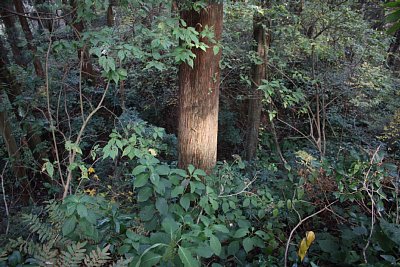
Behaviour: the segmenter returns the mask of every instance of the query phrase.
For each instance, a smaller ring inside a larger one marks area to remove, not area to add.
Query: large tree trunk
[[[24,60],[22,53],[22,49],[19,48],[18,45],[20,42],[18,31],[18,29],[16,26],[15,19],[14,15],[10,14],[6,9],[10,10],[14,10],[14,8],[10,0],[5,0],[2,4],[2,7],[6,8],[4,9],[0,7],[0,15],[2,19],[5,29],[7,36],[7,41],[9,42],[15,63],[20,66],[22,67],[26,67],[26,63]]]
[[[0,93],[2,93],[4,84],[7,87],[3,89],[12,105],[14,114],[21,123],[24,119],[18,109],[18,106],[14,104],[17,102],[17,98],[22,95],[21,85],[17,81],[16,77],[9,71],[7,67],[9,63],[7,56],[7,52],[3,44],[0,38]],[[27,142],[29,147],[33,154],[38,160],[41,165],[42,161],[42,158],[46,157],[45,153],[41,151],[35,151],[35,150],[41,142],[41,137],[34,132],[30,124],[28,124],[26,130],[27,128]],[[27,109],[26,105],[23,103],[21,107],[25,113]]]
[[[221,51],[215,55],[213,51],[214,44],[210,43],[208,39],[202,39],[209,47],[205,52],[199,49],[192,50],[196,55],[193,69],[185,63],[181,63],[179,71],[179,99],[180,97],[178,134],[179,142],[178,148],[179,156],[179,167],[184,168],[191,164],[208,172],[216,165],[217,150],[218,116],[220,73],[219,63],[221,56]],[[188,27],[195,27],[197,31],[201,31],[207,26],[214,29],[215,39],[220,40],[222,32],[223,16],[223,4],[210,1],[206,8],[200,11],[199,13],[193,10],[183,11],[181,15],[182,19],[186,21]]]
[[[255,159],[258,145],[258,141],[260,122],[262,107],[262,100],[263,94],[258,88],[266,77],[268,58],[267,56],[270,43],[270,34],[265,29],[263,23],[265,23],[265,17],[259,14],[254,14],[253,23],[253,36],[256,45],[255,50],[257,54],[262,60],[262,64],[256,64],[253,66],[252,89],[249,95],[248,105],[247,126],[245,149],[245,159],[250,160]]]
[[[15,8],[16,11],[22,15],[18,15],[20,22],[21,26],[24,33],[27,44],[28,49],[32,52],[33,56],[33,62],[36,75],[41,78],[44,78],[45,74],[41,63],[39,59],[36,54],[37,51],[35,46],[33,44],[33,36],[29,26],[29,24],[26,17],[21,14],[25,14],[24,6],[23,5],[22,0],[13,0]]]

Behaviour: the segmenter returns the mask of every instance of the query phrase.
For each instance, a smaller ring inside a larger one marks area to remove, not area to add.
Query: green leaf
[[[62,229],[63,236],[66,236],[73,232],[76,226],[76,220],[75,216],[68,218],[64,223]]]
[[[214,45],[216,46],[213,46],[213,51],[214,55],[217,55],[219,53],[220,47],[218,45]]]
[[[211,235],[210,238],[210,246],[213,252],[218,256],[220,255],[221,251],[221,244],[219,240],[215,235]]]
[[[44,164],[44,168],[45,166],[46,171],[50,177],[51,178],[53,178],[54,172],[54,168],[53,164],[48,161],[47,160]]]
[[[145,250],[141,255],[136,263],[135,267],[141,267],[142,262],[142,258],[151,250],[157,247],[162,246],[168,246],[166,245],[161,243],[157,243],[155,244],[154,244]]]
[[[148,267],[157,266],[157,265],[160,261],[162,259],[162,255],[157,254],[150,251],[143,255],[142,259],[141,257],[141,262],[140,267]]]
[[[197,255],[204,258],[211,258],[214,253],[212,249],[211,249],[209,245],[203,243],[197,247],[195,251],[196,255]]]
[[[143,165],[139,165],[135,167],[132,171],[132,175],[136,175],[135,176],[145,171],[147,167]]]
[[[247,235],[249,232],[247,228],[241,228],[237,230],[233,236],[235,238],[241,238]]]
[[[224,233],[229,233],[229,229],[224,225],[213,225],[212,228],[217,231]]]
[[[195,267],[199,266],[199,262],[193,257],[189,250],[180,246],[179,245],[178,253],[180,258],[182,262],[185,267]]]
[[[204,171],[200,169],[196,169],[193,174],[197,176],[206,176],[207,175]]]
[[[385,18],[386,22],[396,22],[400,20],[400,10],[398,10],[396,11],[391,13]]]
[[[228,246],[228,255],[234,255],[238,252],[240,248],[240,244],[239,241],[235,240],[236,241],[232,241]]]
[[[160,175],[165,175],[163,176],[169,175],[170,171],[170,169],[168,165],[158,165],[156,168],[156,172]]]
[[[174,188],[171,192],[171,196],[172,198],[177,197],[182,194],[183,194],[184,190],[184,187],[182,186],[178,186]]]
[[[165,198],[157,198],[156,203],[156,209],[161,213],[159,214],[166,215],[168,212],[168,204]]]
[[[143,202],[148,200],[152,194],[152,189],[148,187],[143,187],[145,188],[140,189],[138,193],[138,202]]]
[[[76,209],[78,214],[81,218],[86,218],[88,215],[88,211],[86,206],[82,204],[78,204]]]
[[[144,187],[142,186],[146,185],[149,179],[149,174],[147,173],[141,173],[137,175],[134,181],[134,186],[137,188]]]
[[[188,195],[189,194],[185,194],[184,196],[180,198],[180,203],[182,207],[186,210],[188,210],[190,206],[190,199]]]
[[[243,242],[243,246],[246,252],[247,253],[253,249],[254,245],[253,241],[251,237],[248,237],[244,239]]]

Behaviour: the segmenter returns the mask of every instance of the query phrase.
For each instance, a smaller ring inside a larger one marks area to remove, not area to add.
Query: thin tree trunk
[[[9,42],[15,63],[20,66],[22,67],[26,67],[26,63],[24,60],[22,53],[22,49],[19,48],[18,45],[20,42],[18,31],[17,26],[16,28],[15,15],[11,14],[4,9],[0,7],[0,15],[2,19],[5,29],[7,36],[7,41]],[[2,4],[4,8],[11,10],[15,9],[14,8],[12,4],[9,0],[5,0]]]
[[[13,169],[15,174],[17,178],[23,178],[27,175],[21,163],[21,157],[17,143],[12,133],[12,127],[9,121],[7,112],[3,109],[0,113],[0,133],[3,138],[4,143],[5,141],[6,148],[10,158],[14,159],[13,165]],[[0,103],[2,106],[5,105],[5,101],[3,100],[3,96],[0,95]]]
[[[192,50],[196,55],[193,69],[185,63],[181,63],[179,71],[179,95],[180,99],[178,136],[179,140],[178,150],[179,154],[179,167],[184,168],[191,164],[208,172],[216,165],[217,150],[218,116],[220,73],[219,63],[221,56],[221,50],[215,55],[213,51],[214,44],[203,38],[201,41],[207,44],[209,47],[205,52],[199,49]],[[186,21],[188,27],[196,27],[197,31],[201,31],[207,26],[214,29],[215,40],[220,40],[222,32],[223,16],[223,3],[211,2],[199,13],[193,10],[183,11],[181,15],[182,19]]]
[[[45,74],[41,63],[39,59],[36,54],[37,51],[35,46],[33,44],[33,36],[29,26],[29,24],[26,17],[21,14],[26,14],[23,5],[22,0],[13,0],[15,8],[16,11],[22,15],[18,15],[22,29],[24,33],[27,44],[28,49],[32,52],[33,56],[33,62],[36,75],[41,78],[44,78]]]
[[[78,48],[77,52],[79,60],[82,61],[82,72],[86,78],[93,78],[97,75],[96,74],[90,61],[90,56],[87,47]],[[82,20],[77,21],[77,12],[76,14],[77,2],[75,2],[79,0],[71,0],[70,2],[73,9],[75,10],[72,15],[72,23],[71,25],[77,38],[79,39],[81,38],[81,34],[84,30],[85,28],[84,24]]]
[[[396,53],[400,54],[399,50],[400,46],[400,30],[397,30],[396,35],[395,33],[395,38],[391,44],[388,51],[389,55],[388,54],[387,64],[392,67],[393,66],[395,66],[396,59]],[[400,56],[398,55],[397,55],[398,58]]]
[[[24,167],[22,163],[20,151],[15,138],[12,133],[12,125],[10,124],[8,115],[5,109],[0,109],[0,133],[6,146],[7,151],[12,164],[13,173],[22,187],[22,191],[21,195],[23,203],[28,203],[29,199],[29,190],[30,186],[26,179],[26,172]],[[3,107],[5,106],[5,101],[0,90],[0,106]]]
[[[252,87],[248,102],[247,129],[245,147],[245,159],[252,160],[256,157],[258,142],[260,122],[262,107],[262,91],[257,89],[266,78],[268,59],[267,55],[270,43],[270,35],[264,28],[263,23],[266,21],[263,15],[258,14],[254,14],[253,25],[253,37],[256,44],[255,50],[257,54],[262,60],[262,64],[255,64],[253,67]]]

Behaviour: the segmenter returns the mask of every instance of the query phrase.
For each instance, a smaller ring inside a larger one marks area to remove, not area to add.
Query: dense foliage
[[[400,127],[399,78],[400,54],[399,1],[326,1],[318,0],[224,1],[224,24],[221,41],[215,36],[213,27],[206,25],[189,26],[179,15],[189,10],[197,17],[215,2],[156,0],[87,1],[7,0],[0,4],[0,157],[1,198],[0,213],[0,266],[332,266],[396,266],[400,264],[400,201],[399,197]],[[211,48],[215,56],[222,51],[218,128],[218,160],[212,171],[200,169],[191,164],[180,169],[178,144],[179,90],[180,67],[183,63],[195,69],[196,55]],[[257,156],[244,161],[249,123],[248,106],[259,94],[261,103]],[[259,56],[254,28],[261,24],[267,37],[265,59]],[[266,64],[266,75],[253,91],[256,66]]]

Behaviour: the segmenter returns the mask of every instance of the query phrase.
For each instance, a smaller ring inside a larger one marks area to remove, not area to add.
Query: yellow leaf
[[[315,239],[315,233],[312,231],[307,231],[306,233],[306,237],[302,239],[300,244],[298,252],[298,256],[300,257],[301,261],[303,261],[306,255],[309,248]]]
[[[312,243],[315,239],[315,233],[312,231],[307,231],[306,234],[306,242],[308,247],[310,247]]]
[[[308,248],[307,243],[305,238],[303,238],[300,244],[300,246],[298,251],[298,255],[300,258],[302,262],[307,252]]]
[[[89,175],[90,174],[95,173],[95,169],[92,167],[91,166],[88,170]]]

